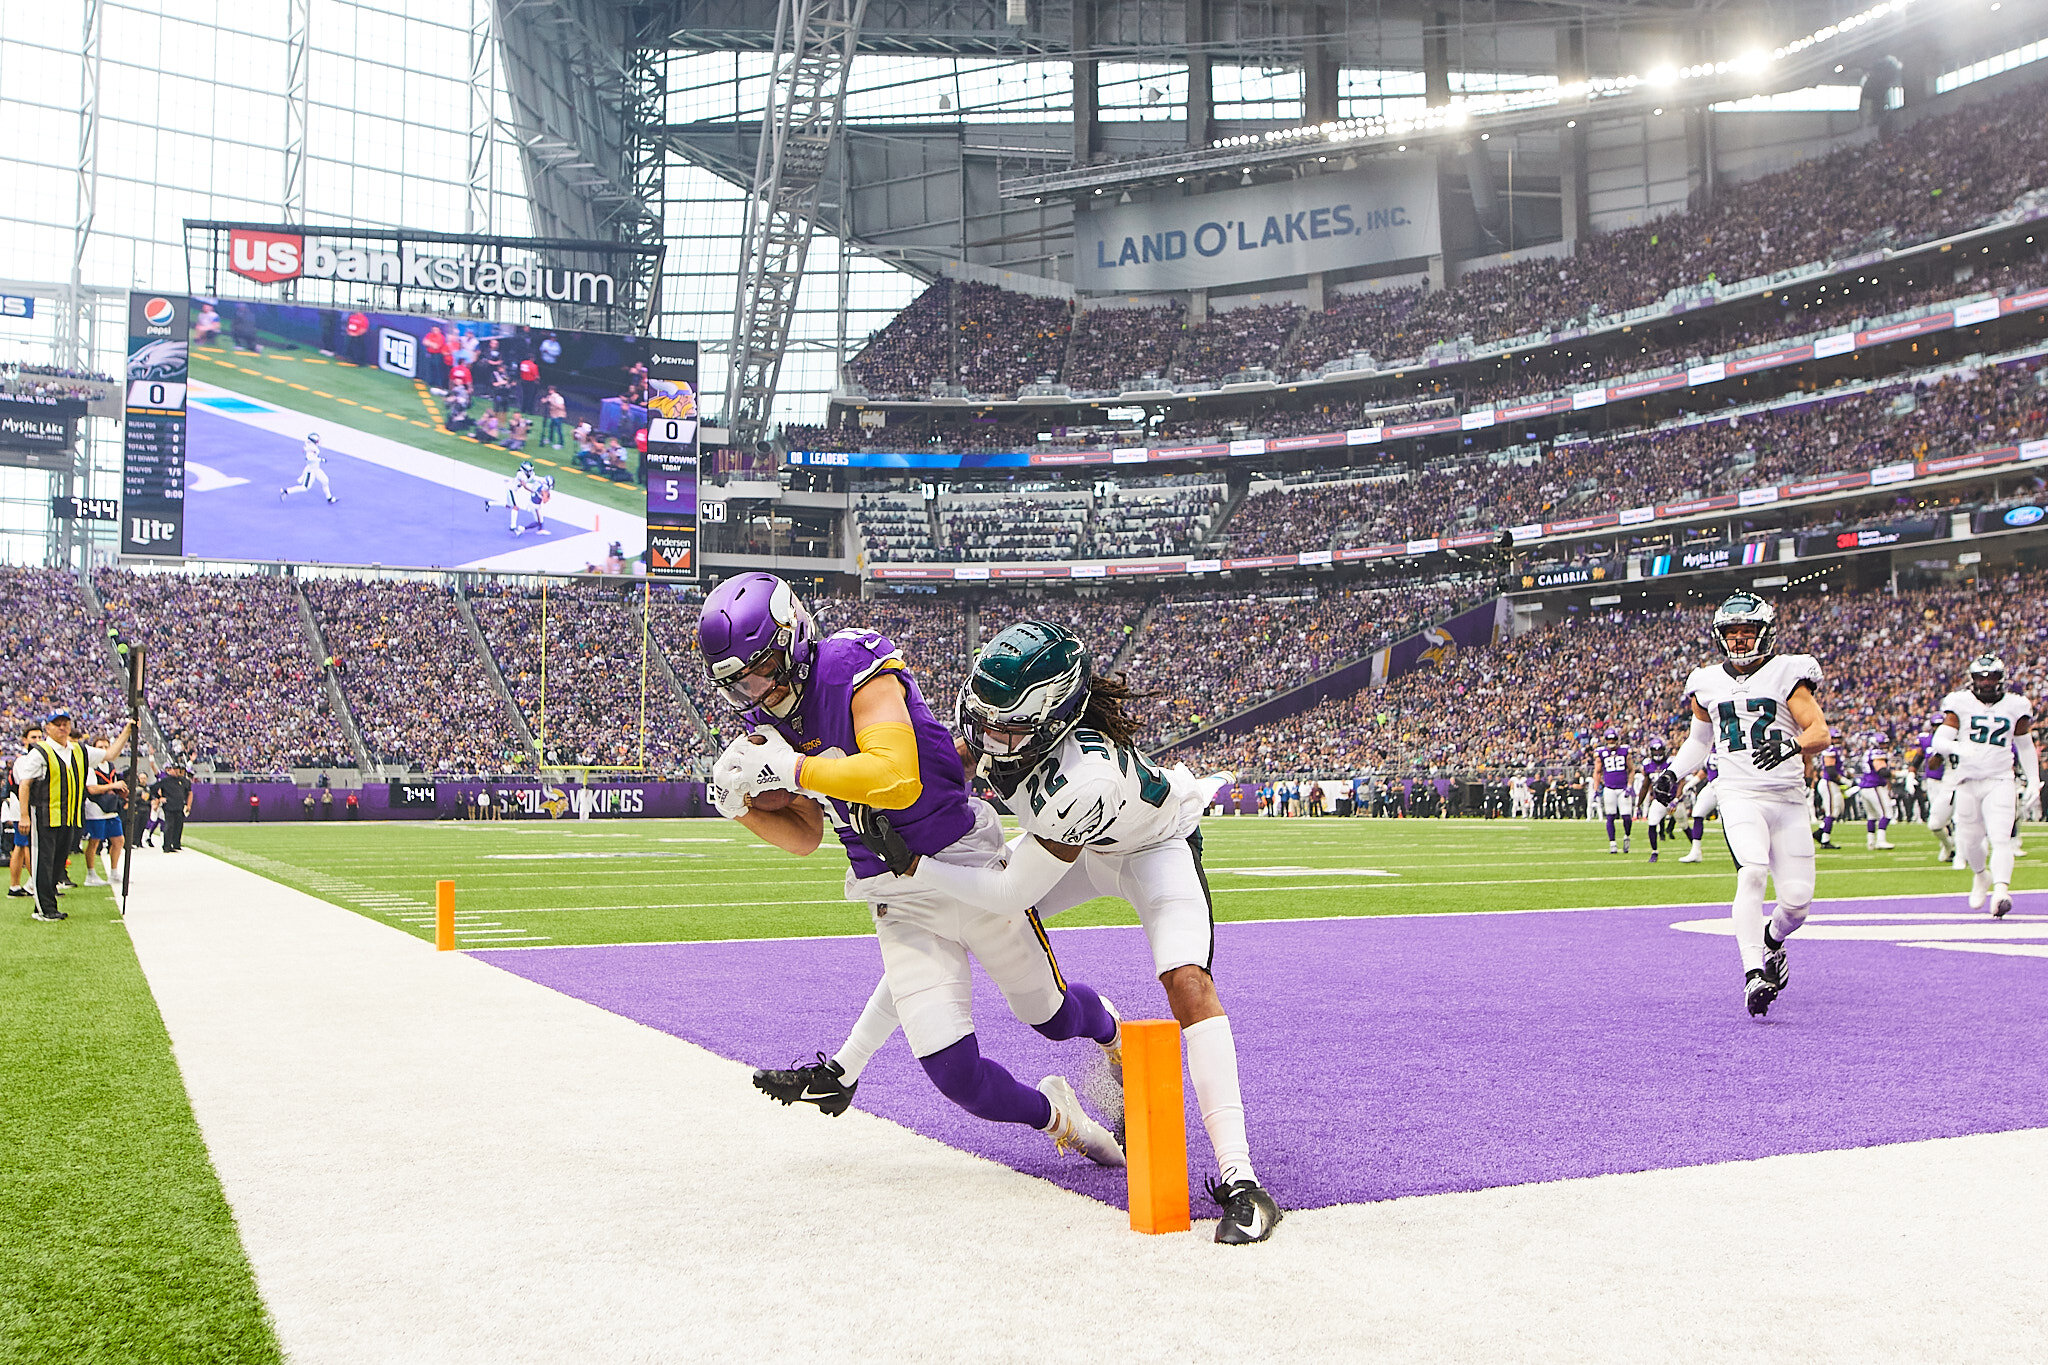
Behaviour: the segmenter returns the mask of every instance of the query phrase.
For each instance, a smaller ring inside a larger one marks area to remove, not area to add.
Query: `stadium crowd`
[[[243,774],[279,774],[293,767],[353,767],[354,759],[329,703],[322,662],[314,658],[293,580],[270,575],[149,574],[101,568],[92,580],[109,622],[124,638],[148,645],[149,705],[173,753],[196,765]]]
[[[302,582],[327,647],[330,662],[371,760],[435,774],[501,773],[532,768],[531,760],[509,722],[502,699],[475,650],[451,588],[437,583],[313,579]],[[433,722],[422,723],[422,698],[433,698]]]
[[[644,679],[639,587],[550,584],[543,604],[541,589],[495,582],[471,588],[465,595],[504,680],[547,762],[646,770],[651,774],[690,775],[703,752],[696,730],[670,701],[665,680],[650,660]]]
[[[1423,771],[1465,774],[1531,770],[1555,776],[1584,771],[1591,735],[1612,724],[1637,744],[1659,734],[1675,747],[1684,736],[1683,682],[1693,668],[1718,659],[1707,633],[1711,605],[1675,609],[1574,614],[1495,647],[1458,651],[1444,662],[1238,734],[1212,738],[1172,753],[1199,771],[1230,770],[1249,778]],[[2034,695],[2048,688],[2048,575],[2030,570],[1905,592],[1817,593],[1783,602],[1778,650],[1815,654],[1823,668],[1822,707],[1846,738],[1877,731],[1902,744],[1925,729],[1940,698],[1958,686],[1971,659],[1989,650],[2004,658],[2012,688]]]
[[[7,661],[7,676],[0,686],[0,731],[12,745],[29,724],[39,724],[53,709],[69,709],[81,735],[103,729],[112,734],[127,715],[123,693],[102,640],[102,626],[92,618],[79,594],[75,575],[65,570],[0,566],[0,651]]]

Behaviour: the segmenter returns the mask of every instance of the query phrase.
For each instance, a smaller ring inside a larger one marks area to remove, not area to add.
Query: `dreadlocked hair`
[[[1122,674],[1112,677],[1097,677],[1090,681],[1088,698],[1080,724],[1099,732],[1114,743],[1135,746],[1140,720],[1129,708],[1132,703],[1158,694],[1135,691]]]

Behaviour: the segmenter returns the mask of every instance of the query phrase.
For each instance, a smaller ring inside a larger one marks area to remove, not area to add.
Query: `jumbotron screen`
[[[672,576],[695,569],[697,360],[695,344],[475,320],[194,297],[189,300],[189,368],[183,477],[182,551],[185,557],[542,572],[621,571],[648,549],[652,489],[661,571]]]

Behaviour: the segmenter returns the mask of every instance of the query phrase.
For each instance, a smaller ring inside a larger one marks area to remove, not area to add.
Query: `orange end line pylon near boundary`
[[[441,951],[452,951],[456,949],[455,925],[455,882],[451,880],[438,880],[436,886],[437,893],[436,916],[436,950]]]
[[[1190,1214],[1181,1037],[1180,1025],[1170,1020],[1127,1021],[1122,1025],[1129,1216],[1131,1229],[1152,1235],[1190,1230]]]

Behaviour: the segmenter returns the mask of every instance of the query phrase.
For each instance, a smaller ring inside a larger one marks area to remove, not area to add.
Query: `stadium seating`
[[[1718,658],[1707,636],[1708,607],[1573,615],[1499,647],[1458,652],[1442,668],[1427,669],[1251,730],[1173,752],[1199,770],[1232,769],[1250,777],[1316,774],[1335,777],[1370,770],[1386,775],[1426,769],[1466,772],[1531,768],[1555,776],[1583,770],[1589,734],[1612,723],[1638,742],[1659,733],[1674,745],[1685,735],[1681,688],[1688,670]],[[1881,592],[1796,598],[1785,604],[1780,649],[1815,654],[1823,667],[1828,720],[1846,733],[1876,731],[1903,738],[1921,732],[1932,709],[1980,652],[1997,650],[2013,678],[2037,678],[2048,649],[2048,576],[2033,571],[1893,595]]]
[[[1083,490],[1017,494],[943,493],[939,505],[941,558],[957,560],[1055,561],[1073,558],[1081,544],[1091,510],[1091,495]]]
[[[870,562],[933,560],[937,555],[932,535],[931,521],[925,500],[918,494],[863,493],[854,498],[852,507],[853,539]]]
[[[8,662],[6,682],[0,685],[0,721],[8,745],[16,745],[26,725],[40,722],[52,710],[61,706],[72,712],[78,736],[115,728],[126,713],[126,704],[102,642],[103,626],[88,613],[71,572],[39,568],[0,567],[0,648]]]
[[[190,763],[239,774],[279,774],[295,766],[335,767],[354,764],[345,738],[329,707],[322,666],[313,656],[292,580],[277,576],[154,574],[102,569],[93,580],[110,622],[125,636],[149,646],[149,704],[167,743]]]
[[[1184,480],[1154,487],[1126,485],[1097,499],[1090,537],[1091,555],[1101,558],[1135,558],[1184,552],[1199,546],[1226,502],[1229,490],[1222,484],[1194,484]]]
[[[1099,308],[1082,310],[1075,318],[1070,352],[1061,378],[1075,392],[1119,392],[1126,383],[1149,377],[1164,378],[1168,373],[1182,333],[1185,308],[1177,299],[1157,308]]]
[[[329,651],[337,661],[337,677],[371,760],[430,773],[468,774],[531,770],[532,762],[509,723],[502,701],[474,647],[449,587],[436,583],[310,579],[303,583]],[[433,698],[433,718],[423,723],[421,699]]]
[[[552,585],[547,592],[545,691],[543,695],[542,600],[539,588],[491,584],[469,591],[471,609],[503,676],[544,754],[563,764],[644,769],[656,775],[689,775],[703,752],[695,730],[671,703],[665,681],[650,667],[645,676],[645,735],[642,749],[643,681],[639,594],[635,587]]]
[[[1188,328],[1176,360],[1176,377],[1182,380],[1219,380],[1238,371],[1271,368],[1278,364],[1287,341],[1305,316],[1305,310],[1292,303],[1242,307],[1212,315],[1207,321]]]

